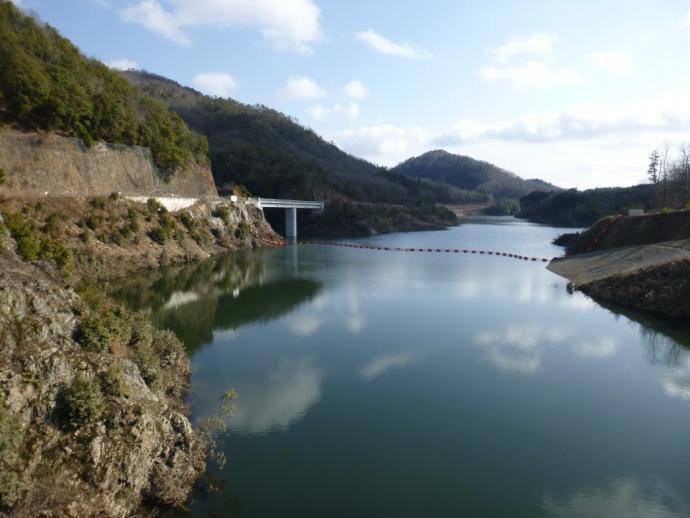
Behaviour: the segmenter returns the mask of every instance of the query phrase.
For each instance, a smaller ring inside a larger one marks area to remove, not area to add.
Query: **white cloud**
[[[396,43],[371,29],[360,32],[355,35],[356,39],[365,43],[375,51],[385,55],[391,55],[409,59],[427,59],[431,57],[430,53],[424,49],[407,43]]]
[[[318,85],[315,81],[308,77],[304,76],[305,77],[293,77],[288,80],[286,85],[279,93],[280,96],[286,99],[293,100],[310,100],[322,97],[326,95],[325,90]]]
[[[342,115],[349,119],[353,120],[359,117],[360,111],[359,103],[353,101],[343,104],[337,103],[330,107],[324,105],[319,103],[308,108],[307,111],[312,118],[318,122],[322,122],[330,118],[332,114]]]
[[[690,9],[681,20],[679,24],[679,28],[683,31],[690,32]]]
[[[158,34],[185,47],[191,45],[191,41],[182,30],[180,20],[174,15],[165,10],[156,0],[145,0],[127,7],[122,13],[122,18],[125,22],[138,24],[150,31]]]
[[[610,51],[612,52],[593,52],[588,55],[586,60],[588,65],[595,68],[599,68],[616,75],[624,75],[632,71],[634,64],[632,56],[626,52]]]
[[[359,370],[359,375],[368,381],[370,381],[382,375],[387,371],[391,369],[400,368],[407,366],[416,361],[415,356],[409,353],[398,353],[394,354],[384,355],[374,359]]]
[[[556,38],[550,35],[539,33],[530,36],[513,38],[500,47],[489,50],[493,57],[491,63],[480,68],[479,75],[486,80],[497,82],[502,82],[514,87],[521,87],[546,88],[556,86],[577,84],[583,81],[582,76],[576,71],[570,68],[554,65],[553,49]]]
[[[317,104],[307,109],[307,111],[312,118],[317,121],[320,122],[324,121],[328,119],[331,113],[331,109],[320,104]]]
[[[369,94],[368,90],[363,83],[358,80],[352,80],[343,86],[342,90],[344,95],[349,98],[360,101],[366,98]]]
[[[391,163],[391,156],[394,160],[402,156],[407,156],[428,142],[427,134],[422,128],[416,127],[408,129],[389,124],[379,124],[348,130],[341,132],[337,138],[338,142],[350,152],[358,156],[363,156],[381,163]]]
[[[126,58],[120,58],[118,59],[114,59],[107,62],[106,61],[106,65],[111,68],[119,70],[126,70],[137,69],[139,66],[137,62]]]
[[[481,68],[479,73],[481,77],[490,81],[501,82],[508,84],[515,87],[527,87],[546,88],[554,86],[580,84],[583,80],[582,76],[576,71],[570,68],[564,67],[555,67],[550,64],[536,61],[530,61],[519,65],[507,66],[486,66]]]
[[[360,108],[357,102],[352,101],[345,104],[334,104],[333,109],[334,113],[342,114],[343,115],[350,119],[357,119],[360,113]]]
[[[523,37],[516,37],[509,40],[501,46],[490,51],[496,61],[500,63],[504,63],[509,61],[516,56],[528,56],[540,58],[548,61],[552,61],[553,49],[556,40],[555,36],[542,33],[537,33],[532,35]]]
[[[469,120],[458,121],[450,130],[437,134],[432,138],[432,142],[438,145],[452,145],[487,139],[529,142],[542,142],[575,139],[592,139],[600,137],[628,135],[644,132],[685,132],[690,124],[690,99],[682,95],[671,95],[636,103],[614,104],[586,104],[572,107],[559,112],[547,112],[539,114],[525,114],[513,120],[485,123]]]
[[[221,72],[208,72],[196,75],[192,81],[192,86],[204,94],[216,97],[227,98],[239,88],[239,84],[234,77],[227,73]]]
[[[259,29],[264,39],[270,42],[280,50],[293,50],[305,53],[311,52],[313,44],[321,40],[320,10],[313,0],[140,0],[122,10],[123,21],[141,25],[147,29],[181,45],[190,45],[191,41],[185,30],[203,27],[223,28],[232,27],[254,27]]]

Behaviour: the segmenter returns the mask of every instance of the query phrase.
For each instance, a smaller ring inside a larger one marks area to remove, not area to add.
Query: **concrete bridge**
[[[316,201],[289,200],[257,198],[256,206],[262,210],[266,208],[281,208],[285,209],[285,237],[289,239],[297,239],[297,209],[317,210],[321,212],[324,208],[325,203]]]
[[[290,200],[261,198],[244,198],[236,196],[220,197],[180,197],[171,195],[169,196],[152,196],[157,201],[167,209],[172,212],[184,209],[192,206],[196,203],[202,201],[213,204],[219,204],[223,203],[236,204],[252,205],[262,210],[266,208],[274,208],[285,209],[285,218],[286,226],[285,237],[289,239],[297,239],[297,210],[299,209],[323,211],[326,202],[320,201]],[[136,202],[145,203],[151,196],[129,196],[124,197]]]

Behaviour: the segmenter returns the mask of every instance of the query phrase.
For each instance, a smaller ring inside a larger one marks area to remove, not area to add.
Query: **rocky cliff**
[[[146,148],[98,142],[88,149],[78,139],[61,136],[54,133],[27,133],[3,128],[0,132],[0,167],[5,173],[5,182],[0,187],[0,193],[9,196],[44,196],[46,192],[51,196],[87,196],[106,195],[116,191],[123,194],[142,195],[218,196],[209,166],[193,163],[185,169],[168,176],[162,174],[153,162],[150,151]]]

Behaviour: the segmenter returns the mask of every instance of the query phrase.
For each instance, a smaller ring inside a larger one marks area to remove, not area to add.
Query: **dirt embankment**
[[[628,217],[616,217],[604,218],[582,233],[563,240],[567,251],[567,257],[551,262],[549,269],[571,281],[575,287],[597,299],[678,318],[690,318],[690,219],[690,211],[679,211],[670,213]]]
[[[602,219],[581,233],[573,234],[571,238],[565,241],[566,253],[571,255],[616,248],[690,239],[690,211],[678,211],[667,213],[652,214],[641,216],[612,216]]]

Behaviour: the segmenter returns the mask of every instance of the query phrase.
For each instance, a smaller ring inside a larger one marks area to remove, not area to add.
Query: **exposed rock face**
[[[25,133],[4,128],[0,133],[0,167],[6,172],[6,182],[0,188],[0,194],[15,196],[42,196],[47,192],[52,196],[86,196],[105,195],[115,192],[134,195],[218,196],[209,166],[193,163],[186,170],[178,171],[165,181],[153,162],[149,149],[141,147],[111,144],[100,142],[87,149],[75,138],[70,138],[51,133]]]
[[[181,410],[181,400],[147,385],[136,363],[123,354],[88,352],[72,339],[79,312],[79,299],[75,292],[44,275],[34,267],[13,259],[0,251],[3,268],[0,272],[0,404],[21,429],[20,440],[16,446],[17,458],[1,468],[15,474],[19,482],[20,494],[14,506],[5,509],[10,516],[92,516],[125,517],[144,512],[150,506],[176,506],[185,502],[193,484],[204,468],[204,449]],[[96,420],[78,427],[71,426],[65,415],[65,392],[77,376],[98,380],[113,366],[121,372],[126,395],[104,395],[103,413]],[[183,385],[189,373],[189,360],[183,355],[173,359],[174,369]]]

